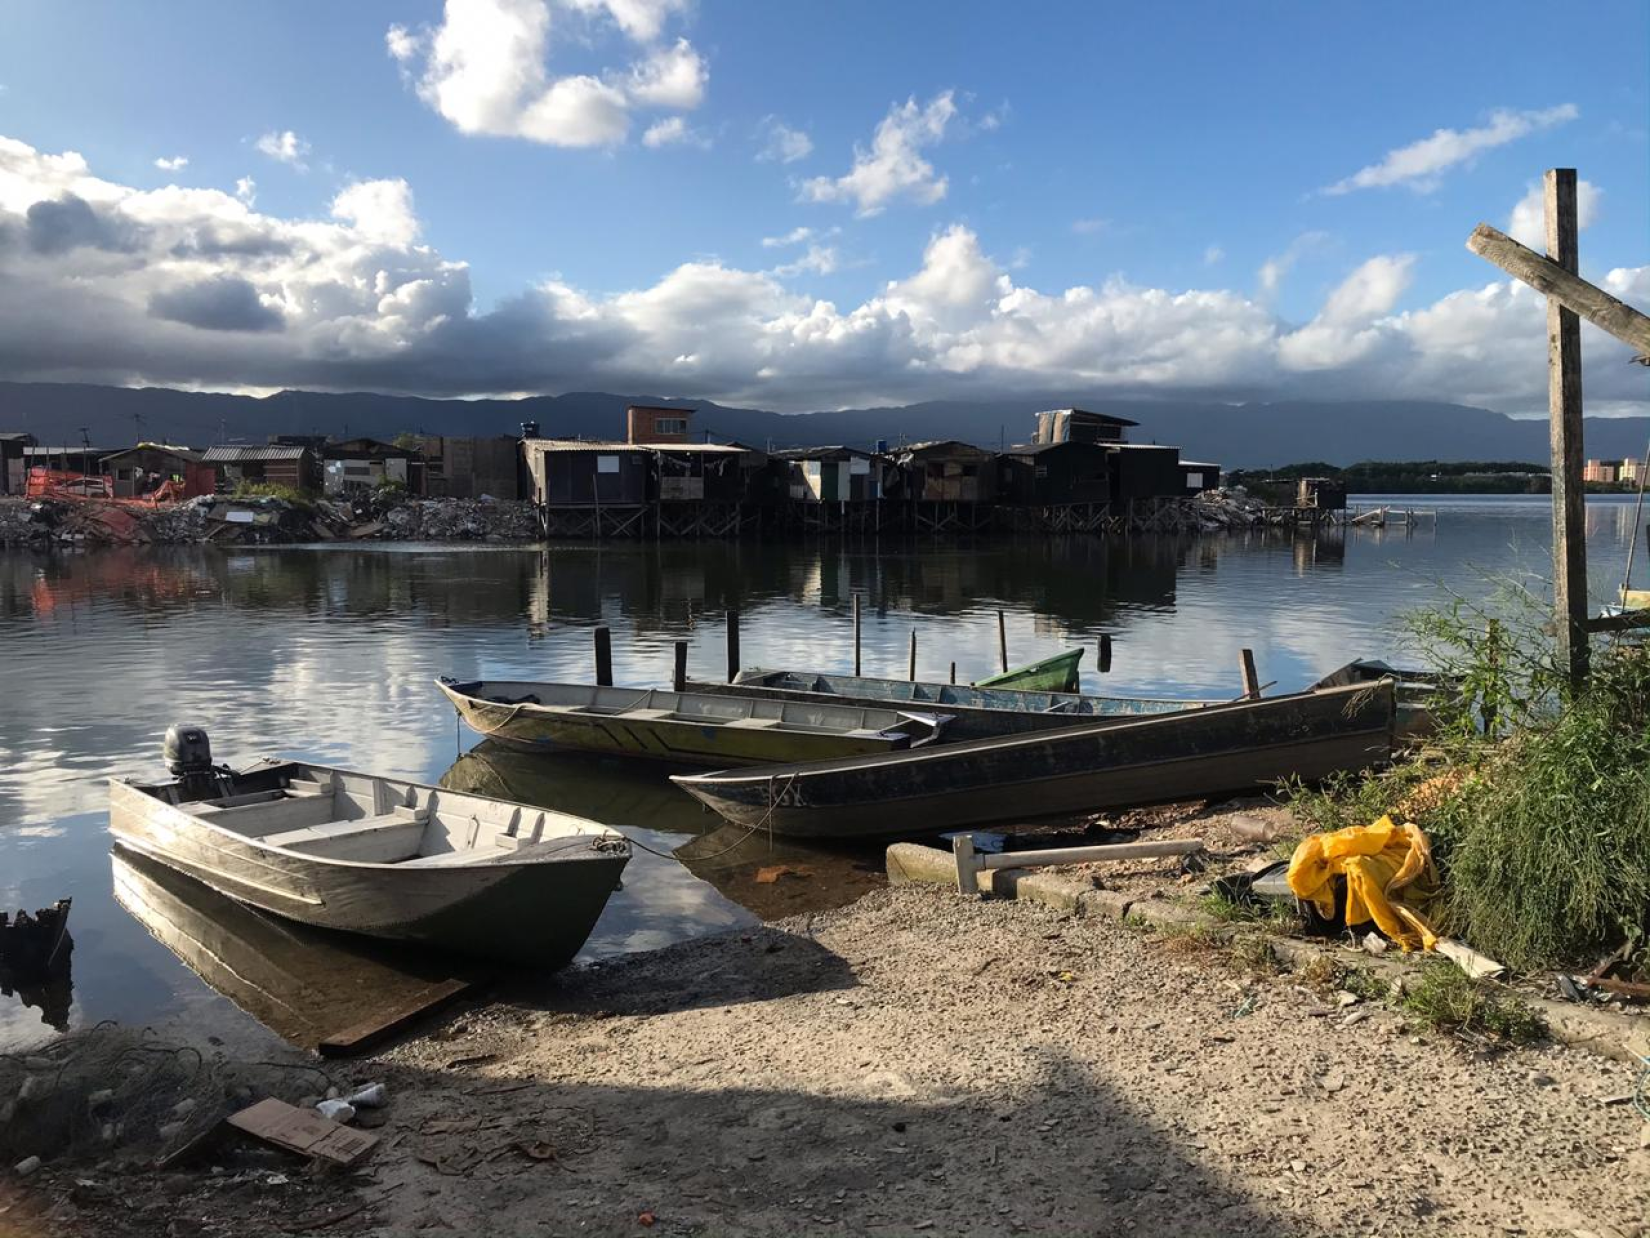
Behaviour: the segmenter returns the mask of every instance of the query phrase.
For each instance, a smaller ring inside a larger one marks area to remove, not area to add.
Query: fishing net
[[[205,1055],[192,1046],[167,1043],[148,1030],[101,1024],[57,1039],[28,1052],[0,1054],[0,1151],[6,1164],[34,1155],[44,1160],[135,1157],[155,1161],[182,1147],[232,1112],[270,1095],[297,1104],[324,1095],[335,1083],[319,1065],[246,1062]]]

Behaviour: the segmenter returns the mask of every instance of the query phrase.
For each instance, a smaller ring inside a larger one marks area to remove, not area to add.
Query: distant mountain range
[[[1517,420],[1485,409],[1445,403],[1386,401],[1253,403],[1237,405],[1171,400],[1046,397],[997,402],[940,401],[903,406],[787,415],[698,401],[584,392],[516,399],[442,400],[383,394],[285,391],[266,397],[85,385],[0,382],[0,431],[30,432],[43,444],[80,443],[82,428],[95,446],[126,446],[140,438],[201,446],[228,441],[263,442],[269,434],[325,434],[389,439],[405,431],[452,435],[518,434],[523,421],[536,421],[546,437],[622,438],[626,403],[693,405],[695,430],[761,447],[851,444],[954,438],[987,446],[1028,441],[1035,410],[1073,404],[1139,421],[1132,441],[1177,444],[1185,459],[1214,462],[1229,468],[1260,468],[1317,460],[1342,466],[1363,460],[1484,460],[1546,462],[1548,454],[1546,421]],[[1587,419],[1585,455],[1605,459],[1640,457],[1650,434],[1650,418]]]

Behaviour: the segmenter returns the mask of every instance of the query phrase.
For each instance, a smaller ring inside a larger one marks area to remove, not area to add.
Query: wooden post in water
[[[909,647],[909,680],[915,683],[917,664],[917,633],[915,627],[911,631]]]
[[[1548,298],[1549,398],[1555,598],[1560,667],[1566,671],[1574,688],[1581,688],[1586,678],[1589,664],[1583,463],[1582,382],[1579,316],[1553,298]],[[1572,275],[1578,272],[1577,176],[1574,168],[1549,169],[1544,177],[1547,256]]]
[[[1257,700],[1261,698],[1261,690],[1252,650],[1245,648],[1240,651],[1241,668],[1243,683],[1243,694],[1246,699]]]
[[[1109,673],[1112,663],[1112,640],[1110,634],[1102,633],[1100,637],[1098,668],[1100,673]]]
[[[949,682],[953,685],[955,685],[957,681],[956,676],[956,662],[952,661],[950,664],[950,675]]]
[[[854,677],[862,676],[861,643],[861,603],[860,596],[856,591],[853,595],[853,641],[854,663]]]
[[[731,609],[727,615],[726,647],[727,659],[727,682],[733,682],[741,668],[739,626],[739,612]]]
[[[596,682],[598,686],[604,687],[613,686],[612,672],[611,636],[609,628],[605,625],[594,628],[594,647]]]
[[[672,680],[672,690],[679,693],[685,691],[688,653],[688,643],[684,641],[675,641],[674,646],[674,658]]]
[[[1005,673],[1009,670],[1007,641],[1006,634],[1006,625],[1004,611],[1000,609],[997,612],[999,636],[1000,670]]]

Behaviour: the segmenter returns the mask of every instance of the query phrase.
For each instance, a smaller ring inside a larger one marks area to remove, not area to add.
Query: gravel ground
[[[1650,1140],[1630,1105],[1604,1103],[1632,1088],[1627,1067],[1555,1046],[1485,1055],[1382,1011],[1346,1030],[1308,1013],[1325,1003],[1287,978],[1254,981],[1217,956],[1109,921],[1065,918],[1033,904],[968,901],[939,888],[905,887],[874,892],[849,907],[567,973],[552,983],[507,990],[351,1072],[388,1081],[393,1098],[365,1172],[323,1191],[300,1176],[283,1188],[214,1186],[205,1169],[139,1208],[80,1198],[77,1233],[264,1233],[282,1217],[323,1217],[327,1234],[413,1233],[758,1235],[803,1233],[1308,1234],[1650,1234]]]
[[[972,903],[940,890],[907,888],[876,893],[841,911],[621,961],[579,976],[549,995],[518,994],[458,1017],[441,1039],[425,1038],[391,1053],[401,1097],[392,1124],[406,1136],[377,1160],[377,1232],[484,1226],[493,1232],[741,1234],[812,1232],[1299,1234],[1646,1234],[1650,1150],[1630,1106],[1601,1103],[1631,1087],[1623,1066],[1553,1047],[1479,1057],[1446,1037],[1415,1033],[1388,1011],[1338,1033],[1305,1012],[1321,1003],[1282,980],[1251,984],[1216,959],[1181,956],[1139,931],[1011,903]]]

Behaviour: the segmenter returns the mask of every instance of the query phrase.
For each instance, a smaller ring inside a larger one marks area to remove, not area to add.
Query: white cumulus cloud
[[[1532,184],[1523,198],[1515,205],[1508,219],[1507,234],[1527,246],[1541,252],[1545,252],[1545,191],[1542,182]],[[1579,228],[1587,228],[1596,220],[1602,192],[1592,183],[1585,180],[1577,180],[1577,222]]]
[[[168,157],[157,157],[152,164],[158,169],[165,171],[173,171],[180,170],[188,165],[189,161],[188,156],[179,155]]]
[[[818,177],[805,182],[802,189],[804,199],[819,202],[852,202],[860,216],[874,216],[895,200],[905,199],[924,205],[938,202],[945,197],[949,183],[920,152],[941,142],[957,111],[953,91],[945,91],[921,107],[914,97],[893,106],[878,126],[869,147],[856,146],[853,165],[848,172],[836,178]]]
[[[556,76],[550,69],[556,5],[549,0],[446,0],[441,22],[432,32],[415,34],[396,24],[386,32],[386,50],[401,66],[422,99],[463,133],[516,137],[545,144],[570,147],[612,146],[627,139],[635,109],[691,110],[703,102],[709,71],[697,51],[682,37],[669,44],[656,44],[666,19],[682,5],[658,0],[559,0],[565,17],[574,12],[609,20],[625,39],[639,46],[641,55],[624,69]],[[664,143],[654,125],[654,146]]]
[[[655,148],[672,145],[685,145],[707,150],[712,144],[708,136],[692,127],[680,116],[673,116],[656,121],[644,131],[641,141],[646,147]]]
[[[1564,104],[1549,109],[1516,111],[1502,109],[1491,113],[1486,125],[1464,130],[1442,128],[1425,138],[1389,152],[1384,158],[1323,189],[1325,194],[1338,195],[1366,188],[1405,185],[1423,194],[1436,188],[1444,172],[1457,165],[1471,162],[1479,153],[1512,142],[1530,134],[1572,121],[1580,115],[1575,104]]]
[[[787,164],[799,161],[807,157],[813,151],[813,142],[806,132],[790,126],[773,116],[763,117],[758,127],[758,139],[760,144],[756,157],[759,161],[776,162]]]
[[[1305,323],[1284,322],[1264,299],[1225,287],[1148,287],[1122,279],[1034,288],[962,224],[937,229],[903,275],[841,306],[805,287],[842,266],[833,246],[819,232],[774,237],[793,260],[765,272],[711,260],[686,262],[622,292],[599,293],[554,278],[526,285],[488,310],[476,305],[466,264],[422,242],[411,189],[401,180],[364,181],[343,188],[323,218],[277,217],[224,190],[170,186],[146,190],[99,178],[78,153],[48,153],[0,136],[0,371],[19,381],[75,381],[238,389],[297,387],[452,395],[565,390],[659,391],[784,410],[1049,393],[1072,399],[1151,394],[1221,400],[1390,397],[1456,401],[1516,412],[1540,412],[1546,401],[1545,303],[1532,289],[1501,279],[1406,307],[1422,260],[1406,254],[1364,255]],[[1650,412],[1640,368],[1625,364],[1627,349],[1584,327],[1589,411]],[[1611,292],[1640,307],[1650,304],[1650,266],[1619,265],[1601,279]]]
[[[255,143],[255,147],[259,152],[276,161],[290,165],[299,170],[304,170],[311,145],[290,129],[282,131],[270,131],[260,136]]]

